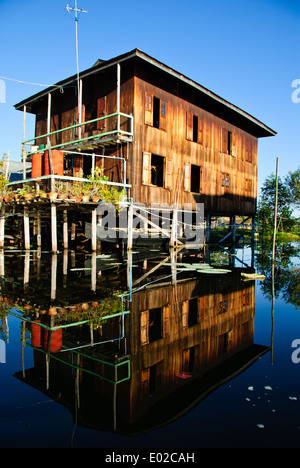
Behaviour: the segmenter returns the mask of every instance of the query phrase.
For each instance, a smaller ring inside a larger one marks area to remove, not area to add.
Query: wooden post
[[[23,216],[24,222],[24,245],[26,250],[29,250],[30,248],[30,232],[29,217],[28,208],[26,207],[24,207],[24,218]]]
[[[5,229],[5,208],[3,205],[1,208],[0,226],[0,249],[3,249],[4,247]]]
[[[176,205],[173,209],[172,227],[171,230],[170,247],[175,247],[177,242],[177,234],[178,216],[178,208]]]
[[[57,255],[55,254],[52,255],[51,264],[51,299],[54,300],[56,299],[56,292],[57,274]]]
[[[37,247],[40,248],[41,248],[41,214],[39,210],[37,213],[37,224],[36,229],[37,243]]]
[[[236,239],[236,217],[234,216],[230,218],[230,226],[231,224],[230,228],[232,233],[232,242],[235,243]]]
[[[23,171],[23,180],[27,179],[26,178],[26,151],[25,146],[26,145],[22,144],[22,153]],[[25,134],[26,116],[26,105],[24,105],[23,110],[23,141],[25,141]]]
[[[96,251],[97,249],[97,209],[93,209],[92,212],[92,221],[91,219],[92,225],[92,234],[91,245],[92,251]]]
[[[68,219],[67,210],[64,210],[63,213],[63,245],[64,249],[68,249]]]
[[[132,250],[133,240],[133,205],[131,201],[128,206],[128,217],[127,236],[127,250]]]
[[[97,262],[96,252],[94,252],[92,253],[91,264],[91,289],[92,291],[96,291],[97,283],[97,270],[96,265],[97,267],[96,260]]]
[[[276,243],[277,223],[277,214],[278,194],[278,171],[279,159],[277,156],[276,165],[276,184],[275,201],[274,220],[273,242],[272,253],[272,263],[274,263],[275,259],[275,251]]]
[[[53,253],[57,253],[57,218],[56,207],[55,203],[51,203],[51,235],[52,247],[52,251]]]
[[[205,243],[207,244],[209,243],[211,228],[211,218],[210,214],[207,214],[206,218],[206,222],[205,239]]]
[[[117,132],[121,131],[120,130],[120,113],[119,115],[120,109],[120,63],[118,63],[117,66]]]

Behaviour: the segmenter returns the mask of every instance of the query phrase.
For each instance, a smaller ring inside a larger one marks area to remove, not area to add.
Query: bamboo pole
[[[275,249],[276,243],[277,223],[277,215],[278,195],[278,173],[279,159],[277,156],[276,165],[276,171],[275,190],[275,200],[274,219],[274,226],[273,237],[272,256],[272,263],[274,263],[275,259]]]

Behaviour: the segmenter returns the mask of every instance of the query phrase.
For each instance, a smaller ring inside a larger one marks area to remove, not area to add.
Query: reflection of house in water
[[[175,419],[196,405],[211,392],[251,364],[269,348],[254,344],[255,289],[253,281],[242,282],[239,271],[226,275],[205,275],[197,276],[190,274],[175,281],[154,283],[136,290],[127,304],[128,313],[122,312],[113,317],[104,318],[99,327],[92,326],[93,319],[71,325],[66,314],[60,320],[61,327],[59,350],[50,351],[49,341],[43,341],[47,335],[43,330],[38,348],[34,342],[34,367],[17,373],[15,376],[53,397],[70,409],[79,425],[101,430],[130,434],[146,431]],[[59,325],[56,318],[46,316],[49,324]],[[30,332],[32,323],[27,322],[25,326]]]

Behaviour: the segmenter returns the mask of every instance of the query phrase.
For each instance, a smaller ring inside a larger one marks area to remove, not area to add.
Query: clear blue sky
[[[148,0],[107,1],[99,0],[78,0],[78,6],[88,11],[79,16],[78,28],[79,40],[79,70],[87,69],[99,58],[108,59],[137,48],[154,57],[211,90],[254,116],[279,133],[277,137],[259,139],[259,187],[263,182],[266,176],[275,171],[276,157],[279,156],[279,173],[283,177],[300,166],[300,103],[292,102],[293,81],[298,79],[300,84],[300,0]],[[49,85],[76,73],[75,34],[74,14],[67,13],[66,5],[74,6],[74,0],[0,0],[0,31],[1,45],[0,76],[16,80]],[[44,88],[38,86],[0,79],[0,155],[9,151],[11,160],[20,160],[23,118],[22,113],[14,110],[13,105]],[[33,137],[33,118],[27,118],[26,139]]]

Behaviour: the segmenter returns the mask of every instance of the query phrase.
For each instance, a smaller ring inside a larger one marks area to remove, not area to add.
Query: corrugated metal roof
[[[127,62],[131,60],[137,60],[142,64],[147,64],[159,71],[182,82],[196,92],[202,95],[206,103],[206,110],[212,111],[216,115],[238,126],[237,122],[245,126],[249,132],[258,137],[271,136],[276,135],[276,132],[248,113],[194,81],[138,49],[136,49],[106,61],[98,59],[92,67],[80,73],[80,78],[83,79],[88,76],[101,72],[114,66],[118,63]],[[45,97],[51,92],[75,82],[77,79],[77,75],[73,75],[38,93],[26,99],[15,105],[16,110],[22,110],[25,104],[27,109],[30,113],[30,105]]]

